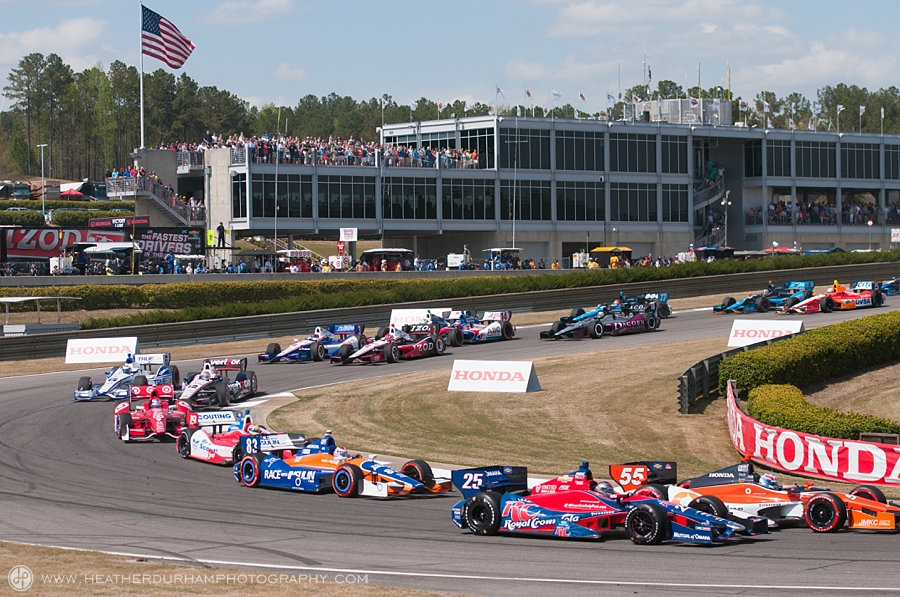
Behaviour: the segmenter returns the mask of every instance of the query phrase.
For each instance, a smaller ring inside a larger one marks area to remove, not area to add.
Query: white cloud
[[[295,67],[290,64],[285,62],[286,63],[281,63],[275,68],[274,75],[279,78],[286,80],[301,80],[305,78],[307,74],[306,70],[299,67]]]
[[[246,102],[258,109],[261,108],[264,102],[259,96],[249,96],[241,99]]]
[[[204,23],[237,27],[252,23],[263,22],[283,15],[308,9],[307,5],[299,5],[293,0],[227,0],[201,17]]]
[[[30,30],[8,33],[0,33],[0,64],[17,64],[24,55],[37,52],[44,54],[56,53],[75,70],[79,71],[94,65],[99,59],[96,53],[104,39],[104,28],[108,22],[87,17],[63,21],[54,27],[43,27]]]

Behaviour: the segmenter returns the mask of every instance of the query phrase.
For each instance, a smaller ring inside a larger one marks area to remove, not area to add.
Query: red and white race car
[[[114,410],[114,427],[116,435],[123,441],[162,439],[166,437],[177,438],[186,423],[190,408],[187,403],[175,400],[173,386],[169,384],[162,384],[155,386],[147,385],[144,376],[136,376],[135,381],[141,385],[132,385],[130,400],[119,403]]]
[[[254,423],[248,409],[242,414],[229,411],[189,412],[187,416],[187,427],[182,430],[177,440],[176,447],[182,458],[190,458],[209,463],[227,465],[241,460],[244,456],[240,440],[246,436],[261,436],[262,451],[295,450],[308,444],[305,437],[299,434],[277,434],[277,438],[265,428]],[[274,441],[267,441],[270,437]]]
[[[404,325],[399,328],[393,325],[388,328],[381,328],[375,338],[370,340],[367,344],[345,358],[338,356],[332,357],[331,361],[346,364],[354,362],[377,363],[383,362],[394,363],[401,359],[410,359],[444,354],[446,347],[446,342],[441,333],[441,325],[432,323],[426,324]]]
[[[258,391],[258,381],[255,373],[247,370],[247,358],[224,358],[220,359],[205,359],[202,370],[198,373],[190,373],[183,379],[182,390],[179,399],[188,402],[192,408],[199,408],[211,406],[227,407],[231,402],[252,396]],[[228,376],[228,372],[238,371],[233,381]]]

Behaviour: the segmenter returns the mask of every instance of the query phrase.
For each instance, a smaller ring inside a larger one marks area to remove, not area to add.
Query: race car
[[[317,326],[313,334],[304,340],[295,339],[293,344],[284,349],[277,343],[269,343],[265,352],[258,355],[258,362],[263,363],[313,361],[322,361],[329,357],[334,356],[342,352],[349,354],[358,350],[360,346],[367,344],[367,337],[363,334],[365,326],[361,324],[344,324],[340,325]]]
[[[714,313],[738,313],[767,312],[773,307],[780,307],[787,302],[793,300],[794,303],[798,303],[811,297],[815,286],[814,281],[792,281],[783,283],[780,288],[770,281],[767,288],[761,292],[753,294],[738,301],[732,297],[725,297],[721,304],[713,307]]]
[[[149,385],[146,377],[138,374],[130,388],[130,400],[119,402],[114,411],[114,427],[116,435],[124,442],[139,440],[162,439],[166,437],[177,438],[181,430],[185,425],[190,407],[184,402],[175,400],[174,389],[171,384]]]
[[[395,363],[401,359],[410,359],[444,354],[446,347],[446,340],[441,334],[441,325],[433,323],[422,323],[424,324],[404,325],[399,328],[393,325],[388,328],[381,328],[372,340],[355,352],[348,355],[336,355],[330,358],[332,363],[348,364],[353,362],[376,363],[382,362]]]
[[[269,431],[263,427],[254,423],[248,409],[242,414],[231,411],[191,412],[187,413],[187,425],[178,436],[176,447],[182,458],[190,458],[214,464],[232,464],[241,460],[244,455],[240,442],[240,437],[251,436],[269,435]],[[293,450],[300,448],[308,444],[302,434],[286,434]]]
[[[861,485],[846,493],[815,487],[811,482],[804,486],[791,485],[781,486],[773,473],[757,474],[751,461],[745,461],[675,485],[648,484],[641,491],[649,495],[712,513],[718,516],[742,520],[754,516],[765,517],[770,527],[776,527],[780,521],[803,521],[811,530],[821,533],[835,532],[846,526],[852,529],[900,531],[900,507],[888,503],[882,491],[877,486]],[[613,478],[616,474],[611,466]]]
[[[375,497],[398,497],[413,494],[435,494],[451,491],[452,487],[449,478],[437,477],[429,464],[421,460],[413,460],[406,463],[397,472],[384,462],[378,462],[374,454],[366,458],[358,454],[352,455],[344,448],[336,445],[329,430],[319,440],[312,440],[292,455],[289,439],[285,435],[242,437],[240,441],[246,456],[232,468],[235,480],[248,487],[269,487],[316,493],[332,490],[340,497],[370,496]],[[283,451],[280,456],[271,452],[276,449]]]
[[[670,294],[666,292],[645,293],[639,294],[634,297],[627,297],[624,291],[620,291],[619,298],[610,305],[611,311],[618,314],[626,314],[638,312],[645,312],[649,310],[656,310],[656,315],[660,318],[668,318],[672,313],[671,307],[667,304]]]
[[[471,311],[451,311],[443,315],[450,325],[461,333],[464,342],[471,343],[480,343],[495,340],[511,340],[515,335],[515,327],[511,322],[512,311],[477,312]]]
[[[189,373],[183,381],[180,399],[187,402],[192,408],[199,408],[213,406],[226,407],[235,401],[252,396],[258,392],[258,381],[255,372],[247,371],[247,358],[242,358],[204,359],[203,368],[199,373]],[[230,371],[238,371],[233,381],[227,376]]]
[[[798,301],[796,297],[792,297],[782,303],[776,312],[780,314],[784,314],[799,313],[803,314],[820,313],[832,313],[835,308],[835,302],[831,295],[827,294],[815,294],[805,299]]]
[[[177,366],[170,366],[170,353],[162,353],[158,354],[128,354],[124,364],[106,373],[106,380],[102,383],[95,384],[90,377],[80,377],[72,402],[87,401],[102,397],[114,400],[124,400],[130,397],[130,387],[136,375],[142,375],[146,378],[149,385],[156,385],[165,384],[177,386],[181,383],[180,374]]]
[[[653,308],[648,308],[645,312],[640,312],[617,315],[602,304],[586,313],[583,309],[573,310],[569,317],[563,317],[558,321],[552,324],[549,331],[540,332],[540,339],[557,339],[568,338],[579,339],[588,337],[596,339],[602,338],[605,334],[614,335],[622,335],[650,331],[655,331],[659,328],[660,320]]]
[[[879,282],[879,287],[883,295],[889,296],[892,295],[900,294],[900,278],[895,278]]]
[[[452,481],[465,497],[452,507],[451,519],[459,527],[480,535],[494,535],[499,533],[526,534],[579,539],[600,539],[614,529],[624,528],[633,543],[650,545],[670,540],[709,544],[722,541],[740,532],[755,534],[768,532],[763,520],[751,520],[745,525],[690,508],[637,493],[630,495],[616,494],[609,483],[595,481],[588,465],[585,461],[578,470],[537,485],[529,490],[527,486],[527,471],[526,467],[496,466],[452,471]]]
[[[826,290],[826,294],[831,297],[834,302],[835,309],[842,310],[850,310],[867,307],[881,307],[884,303],[884,296],[878,283],[870,281],[866,281],[854,282],[849,288],[840,284],[835,280],[832,286]]]

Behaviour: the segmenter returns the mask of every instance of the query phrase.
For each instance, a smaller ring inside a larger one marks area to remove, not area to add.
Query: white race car
[[[165,384],[176,386],[181,384],[180,374],[177,366],[170,366],[170,353],[160,353],[158,354],[143,354],[127,355],[124,365],[107,372],[105,381],[101,383],[94,383],[91,378],[86,376],[80,378],[72,402],[87,401],[102,397],[114,400],[125,400],[131,397],[130,387],[134,382],[136,376],[145,376],[146,383],[141,382],[135,385],[149,385],[153,386]]]

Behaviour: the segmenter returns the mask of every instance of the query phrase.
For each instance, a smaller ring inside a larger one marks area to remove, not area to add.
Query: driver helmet
[[[616,299],[613,304],[616,305],[620,305],[621,303],[622,302],[618,299]]]
[[[150,408],[161,408],[161,400],[158,398],[153,398],[150,402]]]
[[[318,336],[322,336],[324,332],[323,333],[323,329],[319,326],[318,325],[315,329],[315,335]]]
[[[342,461],[346,460],[350,458],[349,452],[342,446],[338,446],[334,451],[333,455],[334,459],[338,461]]]
[[[768,489],[772,489],[776,490],[781,488],[780,484],[779,484],[775,475],[770,473],[767,473],[760,476],[759,484]]]
[[[260,435],[262,432],[260,426],[255,424],[253,424],[248,427],[247,432],[250,435]]]
[[[595,481],[594,491],[610,494],[614,493],[615,491],[611,483],[607,481]]]

